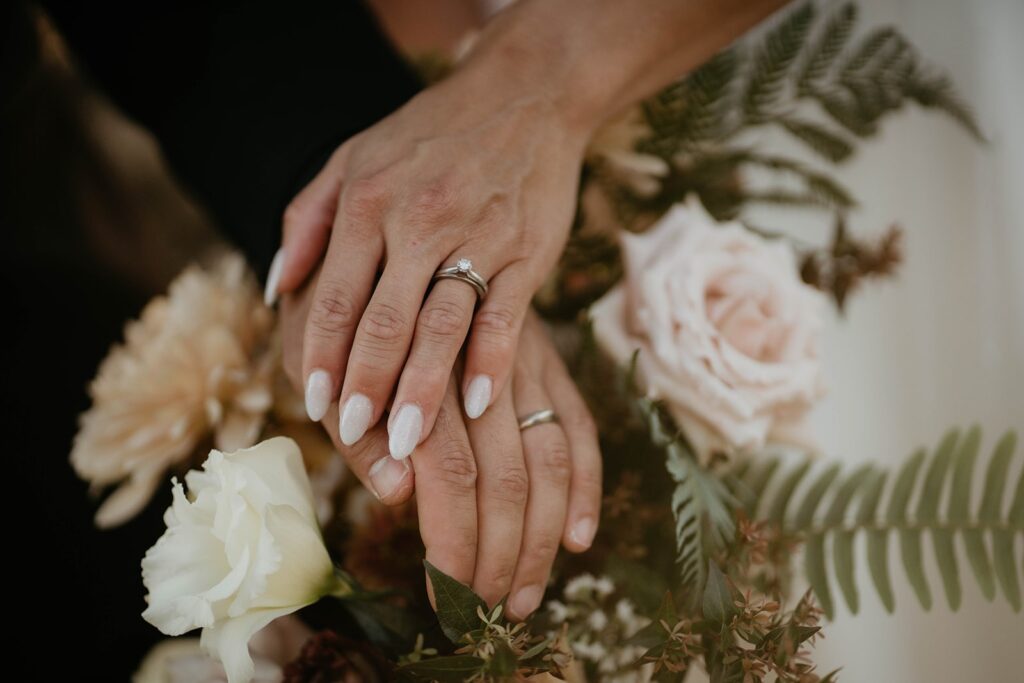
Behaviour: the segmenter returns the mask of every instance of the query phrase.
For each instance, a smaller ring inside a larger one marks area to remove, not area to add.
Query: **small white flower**
[[[560,624],[567,620],[570,614],[570,611],[568,607],[560,601],[552,600],[547,603],[548,615],[553,624]]]
[[[572,648],[576,655],[582,659],[591,661],[596,663],[601,661],[606,656],[607,651],[603,645],[597,642],[590,642],[586,640],[580,640],[572,643]]]
[[[582,600],[589,596],[594,589],[596,584],[596,580],[594,576],[588,573],[584,573],[574,577],[567,582],[563,592],[566,599],[571,601],[578,600]]]
[[[600,610],[595,610],[588,617],[587,622],[592,631],[598,632],[602,631],[608,624],[608,619],[605,613]]]
[[[594,589],[598,596],[602,598],[606,597],[612,594],[615,588],[612,580],[609,577],[605,576],[597,580],[594,585]]]

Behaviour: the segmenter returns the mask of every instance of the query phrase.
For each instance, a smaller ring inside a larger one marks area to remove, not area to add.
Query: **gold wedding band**
[[[519,420],[519,431],[523,431],[531,427],[547,423],[558,423],[559,419],[556,413],[553,409],[549,408],[530,413]]]
[[[488,286],[486,280],[475,271],[473,270],[471,260],[464,258],[460,258],[455,266],[439,269],[432,278],[432,282],[441,279],[452,279],[464,282],[472,286],[481,300],[488,294]]]

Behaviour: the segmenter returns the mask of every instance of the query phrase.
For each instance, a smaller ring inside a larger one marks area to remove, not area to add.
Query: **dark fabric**
[[[5,557],[13,601],[8,601],[13,639],[3,670],[5,681],[127,681],[149,647],[163,636],[139,617],[144,606],[139,562],[162,531],[161,515],[170,498],[164,486],[143,514],[117,530],[98,531],[91,524],[96,505],[67,462],[78,414],[89,406],[85,388],[109,346],[120,338],[124,321],[138,313],[145,299],[97,264],[77,210],[74,160],[82,158],[85,141],[65,92],[39,75],[38,48],[28,4],[0,3],[2,67],[0,93],[0,224],[6,247],[0,251],[0,288],[5,293],[1,358],[5,504],[16,507],[6,515]],[[227,234],[263,272],[279,240],[279,216],[285,204],[339,142],[389,113],[414,93],[418,82],[386,44],[368,13],[354,0],[263,2],[125,2],[47,0],[44,4],[90,79],[127,113],[155,133],[179,180],[208,207]]]
[[[155,133],[175,173],[212,212],[226,234],[246,250],[256,267],[264,270],[278,245],[281,211],[293,195],[341,141],[377,121],[406,101],[418,88],[417,79],[382,36],[367,9],[353,0],[292,0],[288,2],[131,2],[48,0],[43,2],[89,75],[124,111]]]

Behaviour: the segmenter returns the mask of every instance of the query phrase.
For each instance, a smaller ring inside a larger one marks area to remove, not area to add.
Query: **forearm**
[[[590,130],[620,109],[647,96],[696,67],[781,6],[788,0],[522,0],[491,22],[464,66],[465,70],[500,75],[500,85],[506,87],[542,88],[573,125]]]

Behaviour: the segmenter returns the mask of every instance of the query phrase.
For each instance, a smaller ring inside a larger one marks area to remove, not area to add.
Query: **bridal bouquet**
[[[592,142],[583,174],[576,225],[562,262],[537,299],[600,426],[606,478],[601,527],[589,553],[559,559],[542,608],[525,623],[510,623],[503,611],[423,560],[414,505],[385,509],[351,477],[323,431],[309,421],[281,371],[274,318],[241,256],[228,254],[208,269],[190,268],[144,310],[100,368],[70,461],[97,494],[112,488],[95,515],[98,526],[114,527],[135,515],[162,485],[173,488],[164,533],[141,561],[148,602],[143,618],[170,637],[142,662],[136,681],[461,681],[466,680],[675,681],[700,668],[714,681],[836,681],[837,673],[817,673],[809,653],[840,598],[856,613],[861,596],[854,567],[866,561],[877,597],[892,611],[895,559],[926,610],[937,598],[924,566],[936,565],[947,604],[957,609],[967,569],[985,596],[1021,610],[1021,542],[1024,537],[1024,470],[1010,431],[985,448],[978,427],[951,431],[894,467],[872,464],[848,471],[819,452],[801,424],[822,394],[821,333],[825,309],[843,303],[867,281],[894,273],[902,255],[898,229],[870,241],[849,234],[843,219],[855,198],[819,166],[843,163],[888,115],[913,103],[947,113],[977,137],[978,129],[946,77],[926,64],[895,30],[883,27],[855,37],[856,8],[849,3],[825,14],[809,3],[790,13],[758,42],[739,44],[605,128]],[[761,202],[823,209],[836,218],[826,246],[805,245],[747,219],[747,206]],[[825,162],[812,165],[755,145],[759,130],[782,129]],[[422,583],[425,568],[437,602],[432,610]],[[768,184],[751,181],[750,169],[767,172]],[[800,569],[811,588],[799,593]]]

